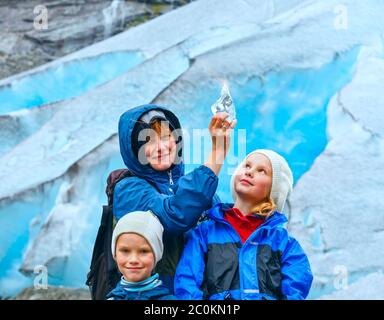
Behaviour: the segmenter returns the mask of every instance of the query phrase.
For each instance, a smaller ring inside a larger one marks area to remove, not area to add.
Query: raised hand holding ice
[[[231,131],[236,125],[237,119],[228,122],[229,114],[225,112],[217,112],[213,116],[209,125],[209,130],[212,140],[212,150],[205,162],[205,166],[211,168],[214,173],[218,175],[226,157],[230,146],[230,137]]]

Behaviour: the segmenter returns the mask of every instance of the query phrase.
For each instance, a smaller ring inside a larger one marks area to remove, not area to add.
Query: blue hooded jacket
[[[168,109],[155,105],[144,105],[129,110],[120,117],[119,126],[119,132],[120,152],[125,164],[135,176],[123,179],[115,186],[113,204],[114,215],[118,219],[130,212],[141,210],[150,210],[158,217],[164,228],[164,252],[162,260],[157,265],[156,270],[165,284],[173,291],[173,276],[184,245],[184,233],[195,226],[202,213],[210,208],[219,200],[215,194],[218,183],[218,178],[210,168],[202,165],[185,175],[183,162],[173,165],[169,171],[156,171],[149,165],[144,165],[140,163],[132,148],[132,136],[135,125],[142,115],[152,110],[161,110],[175,129],[180,129],[180,123],[176,116]],[[182,144],[179,149],[182,153]]]
[[[175,294],[178,299],[193,300],[205,299],[220,300],[250,300],[273,299],[305,299],[309,292],[313,278],[308,259],[298,242],[290,236],[283,226],[288,220],[284,215],[276,211],[251,234],[244,244],[231,224],[224,219],[224,211],[234,206],[227,204],[216,204],[208,213],[209,220],[198,225],[190,234],[190,239],[186,245],[175,275]]]

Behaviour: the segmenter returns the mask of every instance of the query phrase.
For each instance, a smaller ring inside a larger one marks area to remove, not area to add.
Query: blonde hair
[[[267,200],[255,206],[251,211],[251,213],[258,215],[264,218],[268,218],[274,211],[276,209],[276,205],[274,201],[269,197]]]

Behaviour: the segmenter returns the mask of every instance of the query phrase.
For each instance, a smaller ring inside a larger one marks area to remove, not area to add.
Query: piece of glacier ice
[[[229,118],[227,120],[230,122],[235,119],[236,119],[236,115],[235,106],[232,98],[229,91],[228,85],[225,83],[222,88],[220,97],[211,107],[213,114],[220,112],[226,112],[229,114]]]

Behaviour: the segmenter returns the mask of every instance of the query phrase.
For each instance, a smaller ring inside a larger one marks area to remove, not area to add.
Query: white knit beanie
[[[257,149],[247,155],[245,159],[239,165],[232,176],[230,185],[231,187],[231,192],[234,202],[237,196],[234,187],[234,179],[238,172],[241,166],[249,156],[255,153],[259,153],[264,155],[270,160],[272,168],[272,184],[270,196],[276,204],[276,208],[278,212],[283,213],[284,206],[287,198],[292,190],[293,186],[293,176],[290,168],[286,160],[282,156],[275,152],[271,150],[263,149]]]
[[[153,251],[155,259],[155,265],[161,260],[163,253],[163,243],[162,239],[163,233],[163,227],[158,218],[150,211],[134,211],[136,212],[131,212],[125,215],[119,220],[114,229],[112,237],[111,250],[112,248],[112,254],[115,259],[116,255],[116,243],[120,235],[126,233],[135,233],[142,236],[147,240],[151,247]]]

